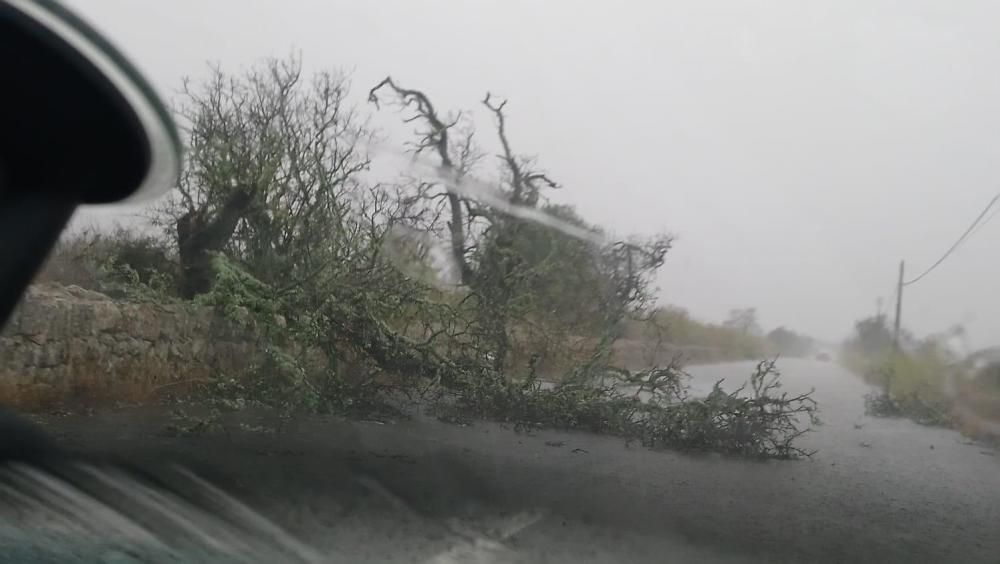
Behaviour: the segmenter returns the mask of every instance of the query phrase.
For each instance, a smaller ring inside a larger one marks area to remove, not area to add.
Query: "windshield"
[[[60,445],[91,463],[62,481],[23,469],[10,471],[0,545],[18,561],[341,562],[995,561],[1000,551],[1000,301],[996,297],[1000,196],[995,168],[1000,131],[997,24],[1000,8],[989,2],[714,2],[630,3],[481,1],[287,2],[74,0],[66,3],[126,53],[169,103],[185,149],[181,176],[166,196],[147,204],[82,208],[0,336],[0,403],[32,418]]]

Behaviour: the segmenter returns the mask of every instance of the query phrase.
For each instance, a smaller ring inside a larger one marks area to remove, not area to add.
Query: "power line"
[[[1000,214],[1000,207],[998,207],[984,220],[970,233],[969,237],[974,235],[981,229],[991,221],[996,215]]]
[[[917,282],[930,273],[952,254],[970,235],[974,231],[986,215],[997,202],[1000,201],[1000,193],[996,194],[987,205],[966,230],[956,241],[938,260],[922,273],[915,278],[902,284],[903,286],[907,286]]]

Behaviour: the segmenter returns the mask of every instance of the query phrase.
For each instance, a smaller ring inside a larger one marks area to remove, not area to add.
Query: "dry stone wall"
[[[39,285],[30,289],[16,312],[0,333],[0,404],[27,409],[44,409],[62,406],[154,401],[166,391],[177,393],[190,388],[193,383],[218,376],[242,374],[262,358],[258,341],[251,329],[220,317],[211,309],[178,304],[126,302],[75,286]]]

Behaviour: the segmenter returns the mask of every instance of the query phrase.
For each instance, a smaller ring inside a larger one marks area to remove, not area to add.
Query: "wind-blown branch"
[[[450,180],[457,181],[456,170],[451,154],[451,148],[449,144],[449,130],[457,124],[457,119],[447,124],[438,115],[432,103],[422,91],[403,88],[397,85],[391,77],[387,77],[369,91],[369,101],[379,109],[380,105],[378,93],[382,88],[390,88],[398,98],[401,105],[405,108],[413,108],[416,113],[410,120],[423,120],[431,130],[420,134],[421,138],[414,152],[419,153],[429,148],[434,148],[440,160],[443,175]],[[450,245],[452,258],[458,267],[460,277],[463,284],[471,284],[473,273],[467,257],[465,221],[462,200],[454,191],[448,190],[448,197],[450,212],[450,219],[447,223],[450,235]]]

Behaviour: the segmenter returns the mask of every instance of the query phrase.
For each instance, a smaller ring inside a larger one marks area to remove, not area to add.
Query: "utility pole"
[[[904,281],[904,261],[901,260],[899,267],[899,275],[896,294],[897,298],[894,326],[893,341],[893,347],[895,351],[899,351],[899,346],[901,323],[901,316]]]

